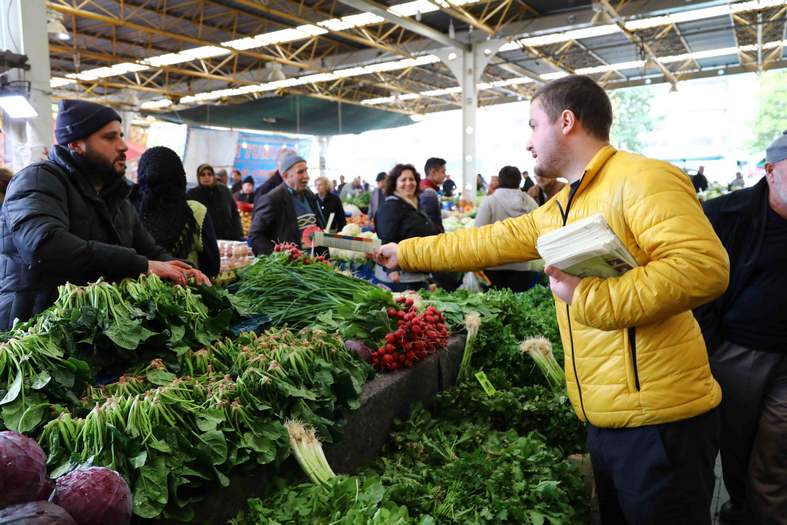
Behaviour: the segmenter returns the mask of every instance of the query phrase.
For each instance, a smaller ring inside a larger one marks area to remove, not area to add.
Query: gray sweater
[[[483,226],[506,219],[521,216],[538,208],[537,203],[528,195],[517,188],[497,188],[494,193],[483,200],[478,210],[475,222],[476,226]],[[489,270],[506,270],[529,271],[529,262],[512,263],[492,268]]]

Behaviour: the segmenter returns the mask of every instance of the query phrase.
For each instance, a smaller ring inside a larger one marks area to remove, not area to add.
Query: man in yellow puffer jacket
[[[594,469],[603,524],[710,523],[710,504],[714,483],[713,467],[718,449],[718,410],[722,392],[711,374],[703,338],[690,310],[721,295],[728,285],[729,263],[726,253],[701,208],[688,177],[670,164],[615,150],[608,142],[613,113],[607,95],[590,77],[570,76],[544,85],[531,100],[529,149],[536,160],[536,174],[546,178],[565,178],[571,183],[543,206],[529,214],[483,227],[383,246],[376,255],[379,263],[412,271],[466,271],[539,258],[535,242],[540,235],[600,212],[640,265],[617,278],[578,278],[548,267],[564,349],[568,393],[578,417],[588,423],[588,444]]]

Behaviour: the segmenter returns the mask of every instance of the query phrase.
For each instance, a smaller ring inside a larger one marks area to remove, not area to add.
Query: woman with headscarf
[[[243,231],[237,206],[229,189],[218,181],[213,167],[209,164],[202,164],[197,168],[198,186],[188,191],[187,195],[189,199],[198,201],[206,207],[210,216],[218,239],[243,241]]]
[[[187,261],[211,278],[219,274],[220,258],[216,237],[211,218],[206,207],[195,200],[187,200],[185,171],[181,160],[173,150],[165,147],[154,147],[144,152],[139,161],[138,170],[138,181],[131,192],[130,199],[138,211],[143,225],[159,244],[175,257]]]

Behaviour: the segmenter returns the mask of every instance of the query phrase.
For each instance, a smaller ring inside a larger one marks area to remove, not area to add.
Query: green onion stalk
[[[259,258],[251,265],[239,271],[239,287],[232,301],[243,310],[270,315],[275,325],[285,325],[295,328],[301,328],[314,323],[317,317],[327,311],[353,311],[357,303],[354,298],[368,294],[377,288],[368,282],[339,273],[329,266],[321,263],[305,264],[288,260],[288,254],[282,252]]]
[[[324,455],[321,443],[316,436],[314,429],[298,421],[290,420],[285,423],[285,427],[288,431],[291,447],[299,463],[309,478],[315,483],[322,485],[327,485],[331,479],[336,477]]]
[[[467,332],[467,337],[461,362],[458,376],[459,380],[463,380],[470,376],[471,370],[470,368],[473,354],[475,349],[475,341],[481,326],[482,321],[480,315],[476,312],[469,312],[465,317],[465,325]]]
[[[563,369],[555,360],[550,341],[543,337],[533,337],[524,340],[519,347],[521,354],[527,354],[532,358],[547,380],[548,384],[553,388],[561,388],[565,383],[565,374]]]

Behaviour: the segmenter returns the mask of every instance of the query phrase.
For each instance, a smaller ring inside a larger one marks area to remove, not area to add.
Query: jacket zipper
[[[570,315],[570,305],[566,303],[566,310],[571,349],[572,366],[575,377],[581,410],[586,422],[590,423],[590,422],[585,410],[581,385],[577,370],[575,356],[575,350],[573,338],[573,333]],[[572,191],[569,196],[565,211],[563,209],[559,201],[556,201],[560,209],[563,221],[561,225],[565,226],[567,222],[570,206],[576,191]]]
[[[637,356],[636,339],[636,327],[628,327],[628,335],[630,348],[630,352],[632,364],[634,375],[635,385],[635,389],[640,392],[640,382],[638,372]]]

